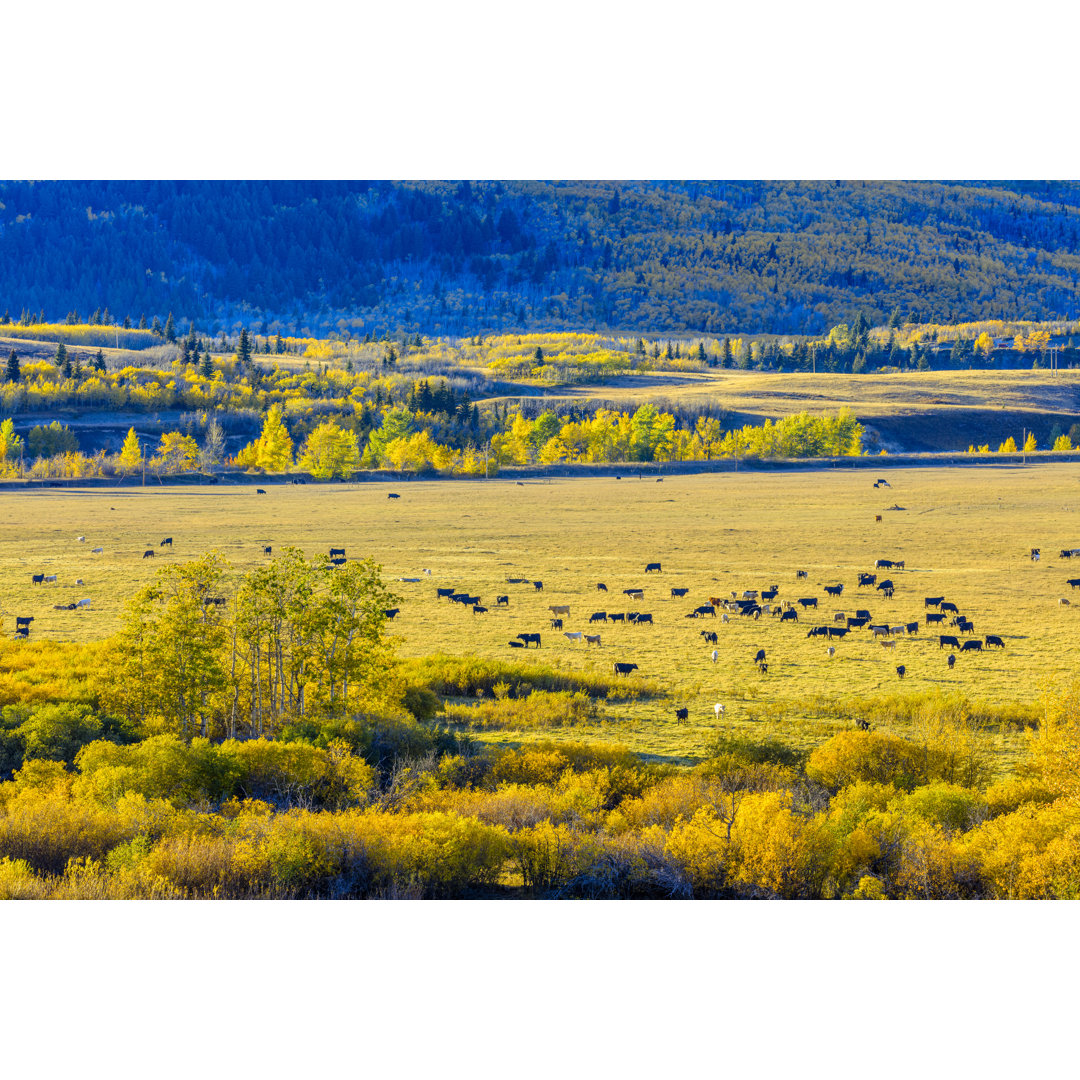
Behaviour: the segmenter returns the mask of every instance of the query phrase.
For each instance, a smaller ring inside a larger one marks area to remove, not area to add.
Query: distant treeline
[[[12,181],[0,183],[0,296],[14,315],[25,308],[59,321],[68,311],[165,312],[206,325],[268,322],[283,333],[417,331],[447,335],[572,328],[720,334],[820,334],[862,311],[876,325],[898,310],[907,320],[944,322],[992,318],[1075,319],[1080,265],[1080,184],[1073,182],[634,182]]]

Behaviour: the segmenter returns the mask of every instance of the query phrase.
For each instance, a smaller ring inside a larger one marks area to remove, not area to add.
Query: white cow
[[[835,656],[836,649],[832,645],[827,648],[827,656],[831,658]]]
[[[725,706],[719,702],[714,705],[714,710],[715,716],[717,720],[724,715],[725,711]]]
[[[103,547],[98,547],[91,550],[93,551],[90,553],[99,554],[103,553]]]
[[[564,632],[564,635],[568,640],[580,642],[583,637],[583,633],[579,631],[580,632]]]
[[[711,658],[714,665],[718,660],[718,650],[713,650],[711,654]]]
[[[78,601],[78,607],[84,607],[89,608],[91,603],[90,598],[85,598]]]
[[[80,536],[76,538],[78,542],[85,542],[86,539],[85,536]]]

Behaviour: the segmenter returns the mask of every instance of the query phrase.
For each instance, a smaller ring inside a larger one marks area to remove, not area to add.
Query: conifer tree
[[[200,369],[200,373],[205,377],[212,378],[214,371],[211,354],[208,347],[206,351],[203,355]]]
[[[66,347],[63,342],[59,342],[53,363],[62,368],[68,365],[65,373],[69,373],[69,364]]]
[[[162,336],[162,329],[159,317],[155,314],[151,327],[151,332],[158,336]]]
[[[176,337],[174,321],[172,312],[170,312],[167,318],[164,330],[164,336],[167,343],[176,343]]]
[[[250,364],[252,355],[252,346],[246,328],[242,328],[240,334],[236,355],[238,364],[242,367],[246,367]]]
[[[99,349],[94,360],[94,367],[100,372],[106,372],[106,361],[104,355],[103,350]]]
[[[21,374],[17,351],[12,347],[7,360],[6,373],[7,380],[11,382],[16,382],[20,380]]]

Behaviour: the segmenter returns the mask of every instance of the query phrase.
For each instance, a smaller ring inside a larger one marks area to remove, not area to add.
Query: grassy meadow
[[[1080,546],[1080,472],[1075,464],[888,471],[891,488],[876,489],[868,472],[842,469],[649,478],[595,479],[268,486],[265,497],[250,487],[202,489],[159,487],[5,493],[0,535],[3,630],[9,636],[16,616],[34,615],[32,639],[97,642],[117,630],[125,602],[163,563],[191,558],[215,547],[240,571],[265,561],[264,546],[298,545],[310,556],[336,545],[379,561],[402,603],[392,627],[404,659],[437,653],[545,664],[607,676],[614,660],[638,663],[637,676],[664,691],[634,699],[612,697],[596,716],[542,736],[604,738],[659,760],[692,760],[718,732],[713,703],[725,703],[724,729],[752,729],[806,750],[889,696],[955,692],[999,712],[1032,706],[1042,685],[1073,675],[1078,607],[1058,605],[1080,565],[1058,558],[1058,548]],[[818,613],[800,611],[800,622],[684,617],[707,598],[779,584],[778,600],[817,596]],[[923,597],[943,594],[974,622],[977,635],[1000,634],[1007,648],[958,656],[952,672],[924,615]],[[805,633],[859,607],[871,610],[875,622],[920,622],[919,634],[886,649],[863,629],[831,642]],[[857,589],[857,575],[881,557],[906,560],[891,601],[872,588]],[[549,627],[551,604],[570,604],[564,630],[600,633],[601,647],[572,642]],[[651,611],[655,625],[588,624],[591,612]],[[988,736],[1006,764],[1020,746],[1022,735],[1010,724]],[[481,596],[487,615],[434,597],[446,585]],[[542,649],[509,649],[508,641],[524,630],[542,633]],[[52,606],[86,597],[91,608],[57,612]],[[769,673],[760,675],[752,660],[758,648],[766,649]],[[544,591],[505,582],[508,576],[544,581]],[[511,725],[484,738],[528,739]],[[717,663],[700,631],[719,634]],[[55,585],[31,585],[33,573],[57,574]],[[825,596],[824,585],[845,584],[840,601]],[[627,588],[645,588],[643,602],[622,595]],[[682,600],[669,597],[673,586],[690,589]],[[661,574],[643,572],[653,560],[663,563]],[[1027,557],[1031,546],[1043,548],[1038,564]],[[680,706],[689,709],[688,721],[675,720]],[[173,536],[173,549],[158,547],[164,536]],[[895,665],[908,669],[901,684]]]

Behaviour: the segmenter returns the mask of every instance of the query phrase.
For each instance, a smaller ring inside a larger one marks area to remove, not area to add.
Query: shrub
[[[931,779],[932,754],[910,741],[883,733],[855,731],[838,733],[812,752],[807,762],[806,773],[809,778],[834,791],[860,780],[891,784],[906,791]]]

